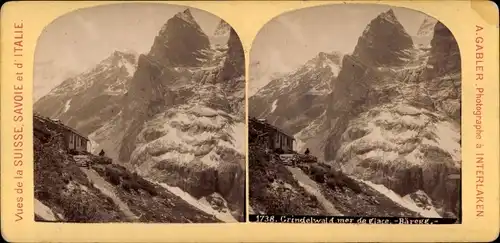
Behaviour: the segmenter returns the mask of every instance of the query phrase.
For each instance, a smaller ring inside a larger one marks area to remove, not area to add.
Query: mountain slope
[[[85,222],[218,222],[215,217],[197,209],[167,190],[146,181],[136,174],[129,172],[121,166],[108,163],[100,157],[89,154],[79,155],[79,159],[84,159],[86,163],[82,164],[75,156],[67,152],[63,145],[63,138],[59,135],[60,131],[42,125],[36,127],[43,128],[41,132],[34,133],[35,169],[35,197],[40,206],[35,208],[35,214],[38,219],[44,221]],[[44,124],[44,120],[34,116],[34,122],[38,124]]]
[[[127,53],[116,51],[114,53],[91,69],[81,74],[66,80],[52,90],[46,95],[39,99],[34,105],[34,110],[42,115],[63,121],[70,126],[78,130],[84,134],[89,134],[96,129],[102,126],[105,121],[115,116],[121,110],[122,102],[122,96],[126,93],[131,78],[135,71],[137,63],[137,55],[133,53]]]
[[[339,53],[324,53],[322,52],[294,72],[277,79],[273,80],[249,99],[249,115],[252,117],[263,117],[273,124],[293,134],[303,131],[299,139],[305,141],[313,138],[307,135],[307,131],[317,129],[316,125],[310,124],[311,119],[317,121],[322,119],[326,105],[326,101],[328,94],[332,92],[331,84],[337,77],[341,68],[341,63],[342,55]],[[308,83],[303,81],[308,79]]]

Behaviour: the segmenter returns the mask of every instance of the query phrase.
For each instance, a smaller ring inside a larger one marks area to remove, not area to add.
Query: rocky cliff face
[[[428,62],[429,72],[429,76],[426,78],[432,78],[444,76],[460,72],[461,68],[461,63],[460,52],[456,41],[453,35],[447,27],[440,22],[438,22],[434,28],[434,34],[431,43],[430,57]]]
[[[234,29],[230,29],[228,42],[227,43],[228,48],[226,57],[222,68],[218,76],[218,81],[224,83],[228,89],[233,89],[241,82],[235,83],[231,83],[231,81],[245,75],[244,64],[245,61],[243,49],[241,42],[237,34]]]
[[[257,110],[256,115],[273,117],[267,121],[286,128],[287,122],[302,117],[314,107],[321,107],[325,113],[320,116],[306,117],[303,122],[307,127],[296,127],[296,136],[312,153],[328,163],[333,168],[341,169],[350,176],[371,183],[383,186],[400,196],[409,198],[417,192],[428,195],[439,214],[443,216],[457,215],[458,189],[456,182],[446,179],[448,175],[460,173],[461,162],[460,143],[460,55],[456,42],[448,29],[438,22],[433,29],[431,47],[414,46],[412,41],[391,10],[381,14],[370,23],[360,37],[353,53],[342,57],[342,66],[338,75],[330,79],[329,92],[321,99],[316,99],[309,103],[301,101],[305,106],[297,105],[291,106],[296,96],[294,92],[289,92],[285,86],[282,93],[275,94],[263,92],[276,85],[271,82],[249,101],[250,111]],[[291,97],[286,103],[277,103],[275,107],[258,101],[265,100],[269,104],[278,96]],[[300,83],[314,83],[317,79],[305,76]],[[319,72],[320,68],[315,68],[313,72]]]
[[[149,54],[139,59],[138,70],[133,78],[129,97],[133,100],[129,111],[124,113],[132,121],[129,125],[120,150],[120,160],[128,162],[141,174],[183,189],[198,198],[218,193],[226,200],[234,216],[239,220],[243,219],[244,198],[244,149],[242,139],[244,135],[243,111],[244,97],[244,81],[243,50],[237,34],[231,29],[226,46],[212,49],[206,43],[207,37],[201,31],[188,12],[182,12],[166,23],[165,30],[182,31],[190,31],[190,34],[170,34],[167,43],[184,42],[188,37],[198,44],[186,46],[186,60],[182,55],[173,63],[169,52],[155,45],[162,42],[155,42]],[[138,101],[136,97],[145,97]]]
[[[133,121],[128,128],[119,153],[121,161],[128,161],[130,154],[135,148],[135,139],[145,121],[151,118],[161,110],[178,104],[182,104],[194,94],[188,87],[184,88],[178,87],[191,80],[192,75],[189,68],[193,69],[201,66],[202,60],[207,57],[205,50],[209,49],[209,40],[192,16],[188,8],[183,12],[177,14],[167,22],[159,32],[148,54],[139,56],[138,67],[131,81],[131,85],[126,98],[129,105],[124,114],[124,119]]]
[[[435,206],[441,210],[441,215],[451,212],[455,215],[458,189],[455,183],[446,179],[448,175],[459,173],[461,160],[460,155],[460,114],[460,86],[459,69],[456,64],[460,65],[458,49],[451,33],[439,22],[435,28],[430,52],[422,55],[422,50],[413,50],[410,61],[403,61],[405,68],[397,69],[400,64],[392,66],[388,74],[381,66],[373,65],[356,71],[363,74],[362,69],[369,75],[352,80],[355,84],[350,83],[349,92],[354,94],[348,100],[348,114],[337,107],[332,110],[334,121],[325,156],[343,165],[346,171],[361,178],[385,185],[402,196],[421,190],[431,197]],[[441,69],[436,72],[433,65],[438,65]],[[383,42],[384,38],[373,41]],[[398,52],[405,50],[392,50]],[[344,101],[341,106],[346,106]]]
[[[152,47],[148,55],[151,59],[159,61],[164,65],[175,66],[199,66],[202,60],[205,56],[201,50],[208,49],[210,44],[208,36],[203,32],[201,28],[193,17],[189,9],[187,9],[181,13],[176,14],[174,17],[168,20],[155,39]]]
[[[381,103],[390,101],[396,94],[396,87],[390,83],[394,82],[392,73],[381,71],[377,67],[398,67],[407,63],[411,54],[412,42],[411,38],[405,31],[403,27],[396,18],[391,9],[372,20],[359,39],[354,51],[352,55],[345,55],[343,63],[343,67],[337,79],[332,85],[334,88],[329,99],[329,107],[327,114],[330,124],[331,134],[326,143],[325,154],[325,158],[327,161],[332,159],[340,145],[338,140],[347,127],[348,121],[359,114],[362,111]]]
[[[429,95],[434,102],[435,108],[451,117],[460,124],[461,116],[461,59],[458,45],[453,35],[448,28],[439,22],[435,25],[434,37],[431,42],[431,48],[425,78],[429,81],[425,82],[427,91],[429,89]]]
[[[432,198],[435,207],[441,210],[455,212],[455,208],[458,192],[455,182],[447,179],[450,174],[460,173],[460,126],[452,120],[438,113],[399,103],[400,104],[386,104],[373,108],[350,121],[340,140],[341,147],[336,154],[335,163],[340,163],[343,167],[344,171],[361,179],[384,185],[400,195],[404,196],[421,190]]]
[[[343,110],[338,106],[331,110],[334,121],[331,128],[331,135],[328,140],[325,157],[343,165],[346,170],[360,178],[383,184],[403,196],[421,190],[428,194],[443,212],[451,212],[456,215],[456,197],[458,190],[455,183],[444,179],[450,174],[459,173],[460,163],[460,126],[458,122],[460,106],[460,86],[459,69],[456,64],[460,64],[456,43],[448,30],[439,22],[435,28],[430,51],[424,55],[422,50],[410,50],[409,60],[399,59],[401,63],[392,65],[388,71],[381,65],[374,65],[362,68],[356,72],[369,74],[363,77],[355,77],[347,88],[348,92],[352,94],[347,102],[341,102],[343,108],[348,107],[349,111]],[[391,50],[398,53],[407,51],[408,45],[401,45],[405,49]],[[434,65],[440,65],[440,71],[435,72]],[[376,38],[374,43],[386,40]],[[358,50],[367,49],[357,46]],[[372,55],[365,55],[365,60]],[[405,66],[399,69],[403,62]],[[359,42],[358,46],[366,43]],[[339,78],[337,84],[343,80]]]
[[[353,54],[356,57],[362,62],[368,65],[374,65],[378,66],[387,65],[401,65],[410,55],[405,51],[413,47],[413,42],[410,36],[406,32],[403,26],[399,22],[394,14],[393,9],[381,14],[373,20],[369,24],[359,39]]]
[[[195,197],[196,200],[221,199],[229,208],[232,219],[244,220],[244,188],[245,182],[244,155],[244,112],[245,86],[243,49],[236,33],[231,29],[227,36],[227,41],[222,45],[213,45],[210,38],[205,34],[191,14],[189,9],[170,18],[160,31],[148,53],[139,55],[136,62],[136,68],[127,81],[124,91],[117,98],[118,104],[114,114],[101,119],[96,114],[97,125],[88,131],[89,137],[93,142],[94,150],[104,149],[107,155],[144,178],[173,187],[177,187]],[[85,109],[99,111],[97,107],[89,107]],[[107,79],[99,82],[115,82]],[[83,119],[73,116],[69,116],[73,119]],[[83,93],[92,92],[86,89]]]

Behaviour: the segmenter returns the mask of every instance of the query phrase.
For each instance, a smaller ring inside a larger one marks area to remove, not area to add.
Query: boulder
[[[89,166],[91,159],[86,155],[74,155],[73,158],[78,166],[80,166],[84,167]]]

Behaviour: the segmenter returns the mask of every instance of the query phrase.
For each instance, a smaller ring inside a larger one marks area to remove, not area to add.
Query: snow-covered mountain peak
[[[134,53],[130,53],[119,51],[114,51],[111,55],[106,58],[93,67],[73,77],[67,79],[49,92],[50,93],[46,96],[74,94],[82,92],[94,86],[95,84],[100,85],[100,84],[105,85],[102,87],[122,86],[124,82],[132,77],[136,69],[138,56]],[[116,77],[112,83],[109,79],[111,77]]]
[[[218,25],[215,30],[210,36],[210,42],[212,46],[212,48],[219,48],[225,46],[227,46],[229,38],[231,34],[231,27],[228,23],[221,19]]]
[[[420,49],[428,50],[431,46],[430,45],[431,40],[433,37],[434,33],[434,29],[438,21],[436,19],[429,16],[426,16],[418,30],[412,37],[413,40],[416,47]]]
[[[125,59],[130,62],[132,63],[136,63],[139,55],[137,52],[133,51],[125,51],[115,50],[109,58],[121,59]]]
[[[215,31],[214,32],[214,36],[229,36],[231,28],[231,27],[228,23],[221,19],[221,20],[218,25]]]
[[[139,55],[136,53],[131,53],[120,51],[114,51],[108,58],[102,61],[99,65],[103,65],[107,67],[108,68],[124,68],[127,72],[129,77],[132,77],[137,67],[137,63]]]
[[[427,16],[426,17],[423,21],[422,24],[417,32],[416,36],[432,36],[434,31],[434,27],[438,21],[434,18]]]
[[[308,69],[325,68],[330,68],[330,69],[334,76],[337,76],[340,71],[342,60],[343,55],[341,53],[337,52],[325,53],[327,52],[320,52],[317,56],[307,62],[306,61],[305,67],[310,68]]]

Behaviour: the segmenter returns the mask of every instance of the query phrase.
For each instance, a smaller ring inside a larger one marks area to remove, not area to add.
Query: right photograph
[[[364,223],[363,218],[369,218],[367,223],[461,223],[461,57],[457,42],[449,29],[433,17],[412,9],[372,4],[337,4],[303,9],[282,14],[268,22],[260,31],[253,42],[250,54],[248,90],[248,126],[249,206],[250,221],[269,222],[300,222],[307,216],[320,222],[341,222]]]

